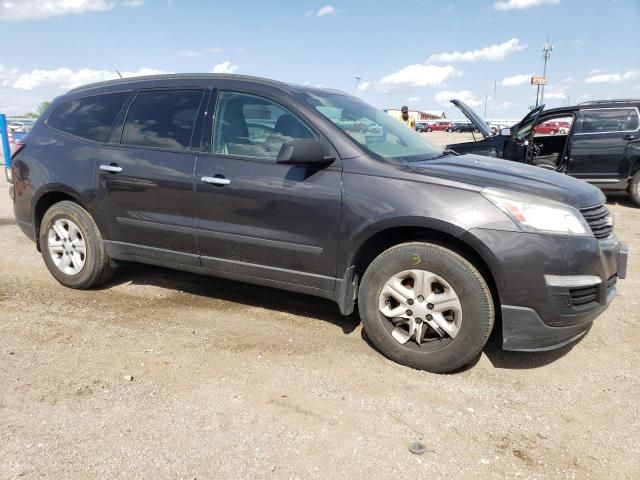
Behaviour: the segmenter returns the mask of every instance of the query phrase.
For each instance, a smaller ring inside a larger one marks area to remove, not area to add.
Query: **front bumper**
[[[607,308],[615,296],[617,279],[625,278],[628,252],[627,246],[614,238],[602,241],[592,238],[534,234],[478,229],[471,232],[477,240],[481,240],[486,249],[483,255],[495,279],[501,305],[503,344],[504,350],[529,351],[538,351],[558,348],[578,338],[587,332],[595,318]]]

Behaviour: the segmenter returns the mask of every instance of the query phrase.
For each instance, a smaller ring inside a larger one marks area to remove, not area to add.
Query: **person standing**
[[[415,130],[415,120],[410,117],[409,115],[409,111],[407,106],[402,106],[401,109],[401,117],[400,119],[401,123],[405,124],[405,125],[413,130]]]

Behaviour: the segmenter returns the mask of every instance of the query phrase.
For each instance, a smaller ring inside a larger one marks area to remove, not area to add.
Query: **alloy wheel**
[[[85,265],[86,261],[86,247],[85,240],[81,231],[75,223],[66,218],[62,218],[55,221],[51,226],[48,233],[48,248],[51,258],[58,269],[62,272],[68,275],[76,275],[81,272]]]

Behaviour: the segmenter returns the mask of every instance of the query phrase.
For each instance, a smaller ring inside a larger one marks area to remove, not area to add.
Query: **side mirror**
[[[277,156],[276,162],[280,164],[287,164],[314,167],[320,167],[328,165],[334,161],[334,158],[326,158],[323,147],[317,139],[295,139],[283,144]]]
[[[508,128],[504,128],[500,130],[500,135],[503,136],[510,136],[511,134],[511,130]]]

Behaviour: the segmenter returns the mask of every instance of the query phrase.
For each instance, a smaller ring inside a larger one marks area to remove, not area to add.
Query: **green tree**
[[[50,106],[50,102],[48,101],[44,101],[38,106],[37,110],[37,114],[38,116],[44,113],[46,109]]]

